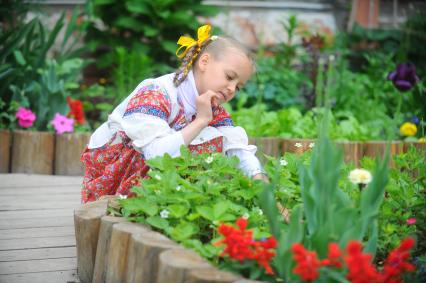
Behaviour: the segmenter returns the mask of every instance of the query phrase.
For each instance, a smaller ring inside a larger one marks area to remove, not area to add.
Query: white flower
[[[180,191],[182,188],[179,184],[176,188],[176,191]]]
[[[153,177],[156,178],[154,179],[161,180],[161,176],[157,174]]]
[[[335,59],[335,57],[332,53],[329,57],[330,62],[331,61],[334,61]]]
[[[302,147],[302,144],[298,142],[299,143],[295,143],[295,147],[299,148]]]
[[[248,213],[244,213],[242,216],[242,218],[247,219],[249,218],[249,214]]]
[[[315,143],[310,143],[309,146],[309,148],[313,148],[315,145]]]
[[[123,195],[119,194],[118,197],[119,195],[119,199],[127,199],[127,195]]]
[[[160,213],[161,218],[168,218],[170,212],[167,210],[162,210]]]
[[[288,164],[288,162],[284,159],[280,159],[280,165],[283,166],[287,166]]]
[[[372,180],[372,176],[370,172],[364,169],[355,169],[351,171],[348,177],[351,183],[352,182],[354,184],[367,184],[371,182]]]
[[[206,163],[211,164],[209,163],[213,162],[213,156],[210,156],[206,158],[205,161]]]
[[[218,39],[218,36],[217,35],[213,35],[213,37],[212,35],[210,39],[213,41]]]
[[[256,207],[255,209],[254,207],[254,211],[258,213],[259,215],[263,215],[263,210],[261,209]]]

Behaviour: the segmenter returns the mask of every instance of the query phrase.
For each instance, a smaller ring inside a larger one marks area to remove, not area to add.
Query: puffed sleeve
[[[241,127],[234,125],[229,114],[222,106],[219,106],[214,109],[213,116],[214,118],[210,124],[210,126],[215,127],[222,133],[224,138],[223,143],[223,151],[229,156],[237,156],[240,160],[239,168],[248,176],[253,176],[259,173],[264,173],[263,167],[258,159],[255,155],[257,148],[256,146],[248,144],[248,137],[245,130]]]
[[[149,85],[140,89],[129,101],[124,112],[121,123],[121,127],[132,141],[135,149],[143,153],[147,159],[166,153],[176,156],[180,153],[180,147],[184,142],[181,132],[177,132],[168,125],[171,118],[171,102],[169,97],[165,91],[158,86],[153,85]]]

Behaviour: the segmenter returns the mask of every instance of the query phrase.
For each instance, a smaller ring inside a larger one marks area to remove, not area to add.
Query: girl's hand
[[[198,96],[196,99],[197,114],[196,119],[200,121],[206,126],[211,122],[213,118],[212,107],[216,107],[218,105],[217,102],[219,98],[218,94],[210,90],[208,90],[208,91]]]

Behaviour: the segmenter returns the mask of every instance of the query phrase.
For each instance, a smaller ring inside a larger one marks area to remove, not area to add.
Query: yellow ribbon
[[[205,25],[198,28],[197,34],[198,32],[198,37],[197,41],[190,37],[182,36],[179,39],[177,43],[178,45],[182,45],[176,50],[176,55],[181,59],[183,58],[191,47],[197,44],[200,48],[202,44],[203,43],[210,38],[210,34],[211,26],[209,25]],[[181,49],[186,48],[183,50]]]

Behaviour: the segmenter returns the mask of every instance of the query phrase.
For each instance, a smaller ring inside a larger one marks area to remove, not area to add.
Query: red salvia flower
[[[346,249],[347,253],[345,260],[349,271],[346,277],[350,282],[355,283],[372,283],[381,281],[381,276],[377,271],[374,265],[371,264],[372,258],[372,254],[366,254],[362,252],[362,246],[360,242],[356,241],[350,241],[348,244]]]
[[[241,262],[245,260],[256,260],[259,265],[265,268],[266,272],[273,275],[273,271],[269,264],[270,259],[276,254],[272,249],[276,247],[277,243],[275,239],[271,237],[263,241],[253,241],[253,230],[246,230],[247,224],[247,219],[241,218],[236,221],[238,229],[230,225],[224,224],[220,225],[218,231],[225,238],[215,243],[215,245],[219,245],[223,244],[226,246],[221,256],[227,255],[232,258]]]
[[[299,275],[303,280],[308,282],[316,280],[319,275],[318,268],[321,266],[321,262],[318,260],[316,252],[306,250],[301,243],[296,243],[292,245],[293,258],[297,263],[293,271],[293,272]]]
[[[415,266],[407,261],[410,256],[410,250],[414,245],[415,241],[411,238],[406,238],[401,242],[400,246],[395,249],[391,251],[386,260],[385,263],[382,274],[382,282],[387,283],[404,282],[400,280],[401,275],[406,271],[410,272],[414,270]]]
[[[321,261],[322,265],[326,266],[330,266],[338,268],[341,268],[343,264],[342,261],[342,252],[341,252],[339,247],[338,244],[334,243],[329,243],[328,250],[328,258]]]
[[[84,113],[83,109],[83,105],[81,101],[79,100],[75,100],[70,97],[65,98],[67,99],[68,106],[70,107],[70,112],[67,116],[72,118],[76,120],[77,123],[81,125],[85,123]]]

